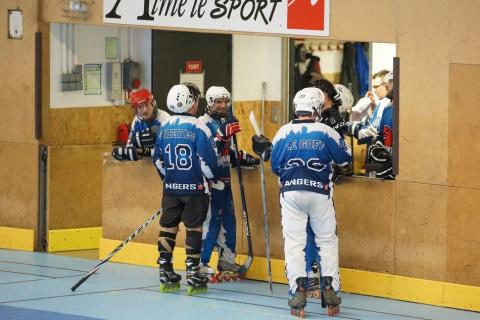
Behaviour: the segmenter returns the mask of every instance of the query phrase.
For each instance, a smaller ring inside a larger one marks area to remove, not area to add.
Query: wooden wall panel
[[[35,93],[34,89],[35,61],[35,32],[37,31],[38,5],[38,1],[22,0],[9,0],[0,2],[0,11],[3,15],[2,22],[2,35],[0,38],[0,69],[2,73],[0,101],[0,141],[8,142],[36,144],[34,132],[34,123],[35,119],[34,106]],[[7,36],[8,28],[8,24],[6,20],[8,13],[8,9],[15,9],[20,8],[23,12],[23,38],[19,40],[9,39]]]
[[[334,197],[337,220],[340,254],[340,263],[341,267],[379,272],[394,273],[394,264],[395,210],[395,182],[363,178],[343,178],[334,188]]]
[[[398,11],[397,48],[397,54],[400,58],[400,70],[401,75],[400,90],[400,163],[398,180],[403,181],[427,183],[445,185],[447,180],[448,95],[449,32],[448,20],[450,16],[448,0],[433,0],[423,1],[407,0],[397,2]]]
[[[89,4],[89,10],[90,16],[86,19],[76,19],[65,17],[63,17],[63,1],[51,0],[43,0],[42,3],[42,13],[41,18],[46,22],[80,23],[95,24],[99,25],[103,23],[103,0],[98,0],[92,1],[92,4]]]
[[[131,108],[126,106],[118,107],[111,106],[109,107],[63,108],[46,110],[46,117],[44,133],[44,143],[51,145],[61,145],[110,144],[116,140],[116,130],[119,124],[124,123],[129,123],[133,120],[134,114]]]
[[[265,256],[265,246],[264,223],[262,203],[261,182],[259,169],[255,170],[242,170],[242,175],[244,182],[244,186],[252,240],[253,250],[255,256]],[[267,204],[269,223],[269,229],[270,251],[272,258],[280,259],[284,259],[283,239],[281,225],[281,218],[279,198],[279,189],[277,177],[271,172],[270,163],[266,163],[265,168]],[[247,254],[247,245],[245,233],[245,227],[242,218],[242,209],[236,169],[232,171],[232,189],[234,196],[234,202],[236,214],[237,228],[237,241],[239,241],[237,247],[240,253]]]
[[[48,148],[48,172],[47,203],[48,225],[49,229],[65,229],[70,228],[93,227],[101,226],[102,208],[102,154],[112,149],[110,145],[93,145],[91,146],[72,146],[62,147],[52,146]]]
[[[162,184],[161,180],[149,157],[135,162],[119,162],[112,158],[109,154],[105,154],[103,168],[103,200],[102,204],[103,212],[102,220],[103,232],[103,237],[109,239],[124,240],[140,225],[157,210],[161,208]],[[159,228],[158,219],[135,238],[136,242],[152,244],[157,244]],[[183,225],[180,233],[177,237],[177,242],[183,247],[185,235]]]
[[[360,6],[358,1],[352,0],[344,1],[330,1],[331,11],[330,23],[331,33],[330,38],[338,40],[385,42],[395,42],[395,35],[397,19],[396,2],[392,0],[384,1],[378,1],[372,0],[362,1]]]
[[[412,183],[396,182],[396,189],[395,244],[395,274],[405,276],[432,280],[445,281],[447,277],[446,271],[447,247],[448,240],[447,235],[447,187]]]
[[[261,101],[243,101],[234,103],[235,117],[239,120],[242,130],[237,136],[240,149],[252,153],[252,147],[251,138],[255,133],[249,119],[250,112],[253,111],[256,117],[257,122],[260,128],[261,126]],[[272,139],[280,127],[280,123],[272,122],[272,113],[276,113],[280,120],[281,110],[281,103],[278,101],[266,101],[265,104],[264,135],[270,139]]]
[[[0,226],[7,227],[33,229],[37,229],[38,209],[38,146],[26,144],[0,142]]]
[[[480,286],[480,233],[477,228],[480,226],[480,215],[478,209],[480,206],[480,190],[474,189],[448,187],[448,193],[447,216],[447,280],[449,282],[463,284],[467,285]]]
[[[480,124],[476,115],[480,98],[480,92],[478,89],[480,82],[480,65],[466,65],[450,64],[449,108],[448,114],[449,118],[448,127],[448,186],[464,187],[480,189],[480,172],[476,169],[480,161],[480,144],[476,132],[480,132]]]
[[[478,32],[480,29],[480,21],[477,17],[480,10],[480,2],[476,0],[456,0],[453,5],[450,6],[451,15],[450,20],[450,62],[453,63],[476,64],[480,64],[480,33]]]

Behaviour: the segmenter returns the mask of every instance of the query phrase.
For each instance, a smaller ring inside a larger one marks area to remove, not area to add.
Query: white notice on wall
[[[23,33],[23,18],[22,11],[20,10],[9,10],[9,38],[14,39],[22,39]]]
[[[86,64],[84,67],[84,95],[99,95],[102,93],[101,88],[101,70],[102,64]]]

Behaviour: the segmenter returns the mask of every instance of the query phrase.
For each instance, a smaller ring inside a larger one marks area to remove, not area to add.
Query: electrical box
[[[108,62],[106,70],[107,74],[106,79],[106,86],[108,99],[114,101],[121,102],[122,98],[122,64],[119,62]]]
[[[83,77],[82,79],[83,66],[81,65],[77,65],[73,68],[72,73],[62,73],[61,78],[61,91],[70,91],[83,90]]]
[[[123,87],[125,90],[129,90],[134,89],[133,86],[134,82],[138,81],[140,78],[140,64],[128,58],[128,59],[124,60],[123,65]]]

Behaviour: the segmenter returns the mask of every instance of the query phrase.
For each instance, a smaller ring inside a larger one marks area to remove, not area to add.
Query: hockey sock
[[[179,229],[178,226],[171,228],[167,228],[161,226],[159,236],[158,243],[159,259],[159,263],[166,263],[171,264],[173,250],[175,246],[176,238]]]
[[[196,258],[194,259],[199,259],[200,257],[202,245],[202,226],[195,228],[186,228],[186,253],[187,257]]]

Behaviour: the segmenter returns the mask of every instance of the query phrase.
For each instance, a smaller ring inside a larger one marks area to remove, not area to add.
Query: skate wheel
[[[231,277],[232,282],[233,281],[237,281],[239,279],[237,275],[235,275]]]
[[[303,309],[291,309],[291,315],[296,316],[294,317],[304,318],[305,316],[305,310]]]
[[[339,313],[340,309],[339,306],[327,306],[327,315],[329,316],[333,316]]]
[[[220,273],[219,273],[215,275],[216,280],[218,281],[216,282],[222,282],[223,280],[223,275]]]
[[[312,298],[313,296],[313,291],[306,290],[308,291],[306,292],[307,298]]]
[[[245,278],[245,274],[239,274],[238,277],[239,280],[244,280]]]
[[[187,293],[188,295],[192,295],[196,293],[193,291],[195,291],[193,287],[189,286],[187,288]]]
[[[320,290],[316,290],[312,292],[312,298],[316,299],[320,299],[321,298],[321,294]]]
[[[218,282],[217,278],[214,276],[213,276],[209,279],[209,283],[210,283],[214,284]]]
[[[225,281],[230,281],[232,278],[231,279],[230,275],[224,275],[223,278]]]

